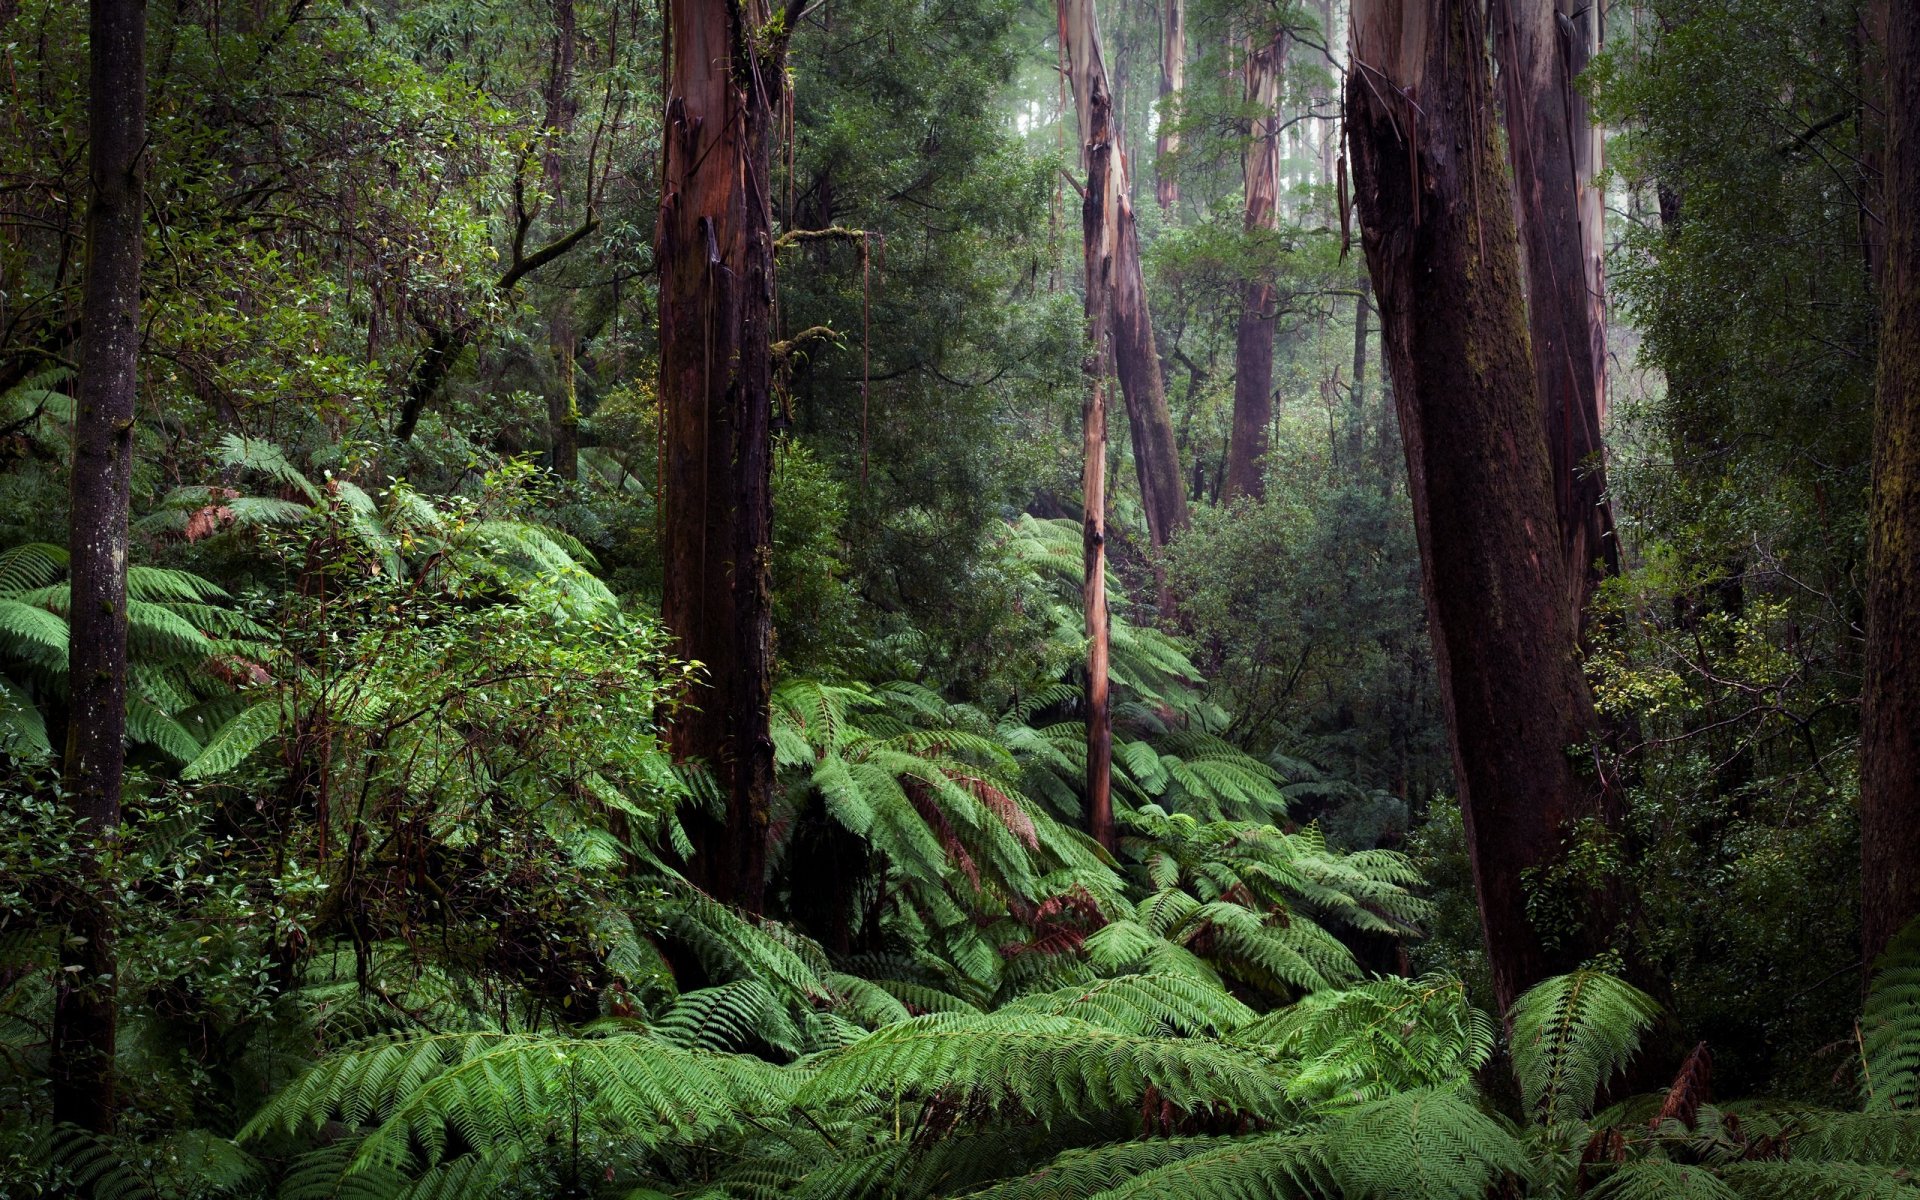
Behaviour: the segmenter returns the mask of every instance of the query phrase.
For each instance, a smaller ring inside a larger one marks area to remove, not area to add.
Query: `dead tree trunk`
[[[72,881],[53,1014],[49,1063],[54,1121],[110,1133],[115,1117],[116,984],[115,929],[102,862],[120,824],[128,675],[127,577],[129,500],[137,385],[142,250],[143,154],[146,136],[145,7],[143,0],[93,0],[90,7],[89,142],[90,197],[86,221],[86,266],[82,304],[83,342],[71,479],[70,550],[69,720],[63,765],[66,798],[91,839],[80,878]]]
[[[1111,283],[1111,340],[1113,360],[1126,404],[1133,452],[1152,544],[1161,547],[1189,523],[1189,514],[1143,280],[1136,223],[1128,196],[1125,157],[1116,153],[1110,160],[1111,188],[1120,197],[1117,205],[1102,214],[1113,226],[1114,267]],[[1103,59],[1094,0],[1058,0],[1058,16],[1083,139],[1082,162],[1090,161],[1095,135],[1089,112],[1095,93],[1112,98]],[[1111,122],[1102,136],[1104,144],[1118,149],[1121,131]]]
[[[1111,797],[1110,625],[1106,592],[1106,467],[1112,279],[1116,263],[1116,226],[1111,210],[1125,200],[1114,168],[1117,156],[1111,135],[1112,115],[1110,97],[1096,89],[1089,107],[1088,183],[1083,205],[1083,236],[1086,283],[1087,348],[1083,366],[1088,379],[1083,415],[1084,466],[1083,481],[1084,611],[1089,642],[1085,693],[1087,738],[1085,817],[1089,834],[1110,850],[1117,847]]]
[[[659,225],[661,383],[666,446],[663,615],[679,654],[704,666],[704,676],[672,726],[675,756],[707,763],[725,808],[720,820],[692,810],[690,877],[715,895],[757,912],[763,903],[773,760],[768,715],[772,659],[769,570],[770,524],[771,305],[774,263],[770,197],[772,116],[783,74],[785,38],[800,5],[789,2],[783,23],[773,25],[766,0],[677,0],[669,22],[663,189]]]
[[[1273,281],[1263,272],[1243,284],[1243,306],[1236,332],[1236,368],[1232,427],[1223,497],[1228,503],[1241,496],[1258,500],[1264,496],[1263,471],[1273,413],[1272,392],[1276,296]],[[1284,31],[1248,55],[1246,70],[1247,99],[1253,110],[1248,143],[1243,153],[1244,229],[1250,241],[1276,229],[1280,157],[1279,130],[1282,123],[1278,107],[1287,49]]]
[[[1603,943],[1612,922],[1603,903],[1588,905],[1584,927],[1550,942],[1529,918],[1524,877],[1563,858],[1563,843],[1582,819],[1604,816],[1602,788],[1577,770],[1567,748],[1592,742],[1598,722],[1578,661],[1533,365],[1509,189],[1499,150],[1479,6],[1472,0],[1356,0],[1353,9],[1353,68],[1347,83],[1348,128],[1365,249],[1379,306],[1413,499],[1434,650],[1497,1001],[1504,1008],[1531,983],[1575,965]]]
[[[1161,0],[1161,67],[1159,81],[1160,112],[1156,135],[1155,175],[1157,203],[1163,211],[1173,211],[1179,204],[1179,185],[1174,163],[1179,151],[1178,112],[1184,85],[1186,47],[1185,24],[1185,0]]]
[[[1883,217],[1880,271],[1882,322],[1879,350],[1869,538],[1865,670],[1862,698],[1861,767],[1863,950],[1869,967],[1899,929],[1920,914],[1920,671],[1913,665],[1920,654],[1920,9],[1896,2],[1885,12],[1885,145],[1881,191]]]
[[[1568,564],[1566,604],[1580,626],[1590,594],[1605,576],[1618,573],[1619,559],[1603,463],[1605,327],[1598,160],[1600,143],[1574,79],[1585,67],[1598,30],[1597,4],[1582,0],[1501,0],[1494,13],[1518,223],[1527,275],[1528,308],[1537,382],[1548,443],[1562,551]]]

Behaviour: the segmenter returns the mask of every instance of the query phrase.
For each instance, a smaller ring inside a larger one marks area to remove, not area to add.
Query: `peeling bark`
[[[1108,370],[1112,281],[1116,263],[1116,223],[1106,208],[1114,199],[1109,185],[1116,155],[1112,137],[1110,100],[1102,90],[1094,90],[1089,111],[1088,185],[1083,203],[1083,239],[1086,281],[1087,352],[1082,366],[1088,378],[1083,413],[1083,531],[1084,565],[1083,605],[1089,642],[1085,690],[1087,753],[1084,806],[1088,833],[1111,851],[1117,847],[1111,797],[1110,624],[1106,591],[1106,487]]]
[[[1189,523],[1189,514],[1142,275],[1137,228],[1130,201],[1124,154],[1111,155],[1101,212],[1112,225],[1113,267],[1110,292],[1112,357],[1126,405],[1134,459],[1152,544],[1161,547]],[[1110,97],[1094,0],[1058,0],[1058,13],[1082,138],[1082,163],[1086,165],[1096,144],[1119,149],[1120,131],[1112,121],[1096,135],[1090,112],[1095,94]]]

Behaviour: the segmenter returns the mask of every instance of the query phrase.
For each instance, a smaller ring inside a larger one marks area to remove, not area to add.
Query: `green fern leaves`
[[[1644,1032],[1652,1026],[1659,1008],[1652,999],[1623,981],[1597,971],[1585,970],[1544,981],[1520,997],[1511,1012],[1513,1065],[1526,1105],[1548,1126],[1581,1117],[1590,1112],[1602,1085],[1629,1062]]]
[[[1877,964],[1862,1017],[1863,1081],[1868,1107],[1877,1110],[1920,1110],[1920,920],[1908,925],[1894,940]]]

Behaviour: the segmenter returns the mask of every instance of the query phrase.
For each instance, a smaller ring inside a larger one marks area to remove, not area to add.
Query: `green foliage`
[[[1654,1001],[1627,983],[1598,971],[1585,970],[1543,982],[1520,997],[1511,1012],[1513,1065],[1526,1105],[1549,1127],[1589,1114],[1602,1086],[1628,1063],[1659,1012]]]
[[[1876,966],[1861,1020],[1862,1082],[1869,1110],[1920,1110],[1920,923],[1910,924],[1890,945]]]

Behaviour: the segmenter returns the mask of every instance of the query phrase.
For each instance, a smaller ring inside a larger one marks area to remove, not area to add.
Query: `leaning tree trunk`
[[[658,230],[661,384],[666,447],[663,615],[679,654],[704,666],[704,678],[674,722],[671,744],[677,757],[702,759],[712,772],[725,808],[720,820],[692,809],[690,878],[717,896],[757,912],[763,903],[773,762],[768,718],[772,656],[769,576],[772,244],[770,194],[772,109],[783,75],[784,35],[768,44],[769,12],[765,0],[678,0],[669,23],[663,190]]]
[[[1241,497],[1260,499],[1264,494],[1264,465],[1272,416],[1272,375],[1276,318],[1274,281],[1263,270],[1243,284],[1242,309],[1236,332],[1236,368],[1232,428],[1223,498],[1228,501]],[[1287,41],[1284,30],[1248,56],[1246,71],[1247,99],[1253,110],[1248,143],[1243,154],[1244,228],[1250,241],[1277,228],[1281,117],[1278,108]]]
[[[1598,168],[1599,142],[1575,80],[1586,64],[1598,25],[1597,0],[1501,0],[1494,16],[1508,131],[1507,145],[1515,182],[1515,211],[1524,250],[1535,370],[1548,444],[1562,552],[1568,565],[1566,605],[1580,627],[1592,591],[1606,575],[1618,574],[1619,560],[1603,465],[1605,335]]]
[[[1552,481],[1528,340],[1518,249],[1476,0],[1355,0],[1352,31],[1354,68],[1347,85],[1348,128],[1366,253],[1382,317],[1383,340],[1397,404],[1429,607],[1429,620],[1496,997],[1503,1010],[1530,984],[1577,964],[1603,942],[1610,923],[1604,904],[1591,905],[1584,928],[1550,943],[1528,917],[1525,877],[1562,859],[1564,841],[1582,819],[1604,816],[1602,789],[1576,769],[1567,749],[1592,741],[1598,722],[1579,664],[1556,525]]]
[[[1179,183],[1174,163],[1179,151],[1178,113],[1184,87],[1186,48],[1185,21],[1185,0],[1161,0],[1161,67],[1159,81],[1160,112],[1156,135],[1155,179],[1157,203],[1163,211],[1173,211],[1179,204]]]
[[[142,243],[143,154],[146,140],[145,11],[143,0],[93,0],[90,11],[89,158],[91,193],[86,222],[86,268],[82,304],[84,344],[78,390],[71,485],[70,558],[69,722],[64,755],[64,793],[90,838],[80,877],[71,881],[51,1032],[49,1066],[54,1121],[110,1133],[115,1115],[116,980],[115,935],[103,860],[120,824],[128,669],[127,595],[128,515],[136,397]]]
[[[1111,851],[1117,848],[1111,797],[1110,625],[1106,589],[1106,472],[1112,281],[1116,263],[1116,223],[1111,214],[1124,200],[1113,138],[1111,100],[1102,89],[1094,91],[1089,109],[1088,184],[1082,207],[1086,285],[1087,351],[1083,366],[1088,379],[1083,415],[1084,462],[1083,481],[1084,612],[1089,642],[1085,693],[1087,750],[1084,808],[1088,833]]]
[[[1885,15],[1885,145],[1881,191],[1883,217],[1880,271],[1882,317],[1873,459],[1861,744],[1863,947],[1869,967],[1899,929],[1920,914],[1920,670],[1914,665],[1920,656],[1920,11],[1910,4],[1893,3]]]
[[[1143,280],[1136,224],[1130,201],[1125,156],[1116,152],[1110,159],[1111,186],[1120,197],[1115,207],[1103,209],[1103,219],[1112,223],[1113,269],[1110,294],[1112,356],[1126,404],[1134,458],[1152,544],[1162,546],[1189,523],[1189,514]],[[1083,162],[1089,162],[1096,144],[1118,148],[1122,142],[1116,121],[1096,135],[1090,113],[1094,95],[1112,96],[1103,61],[1095,0],[1058,0],[1058,16],[1083,139]]]

